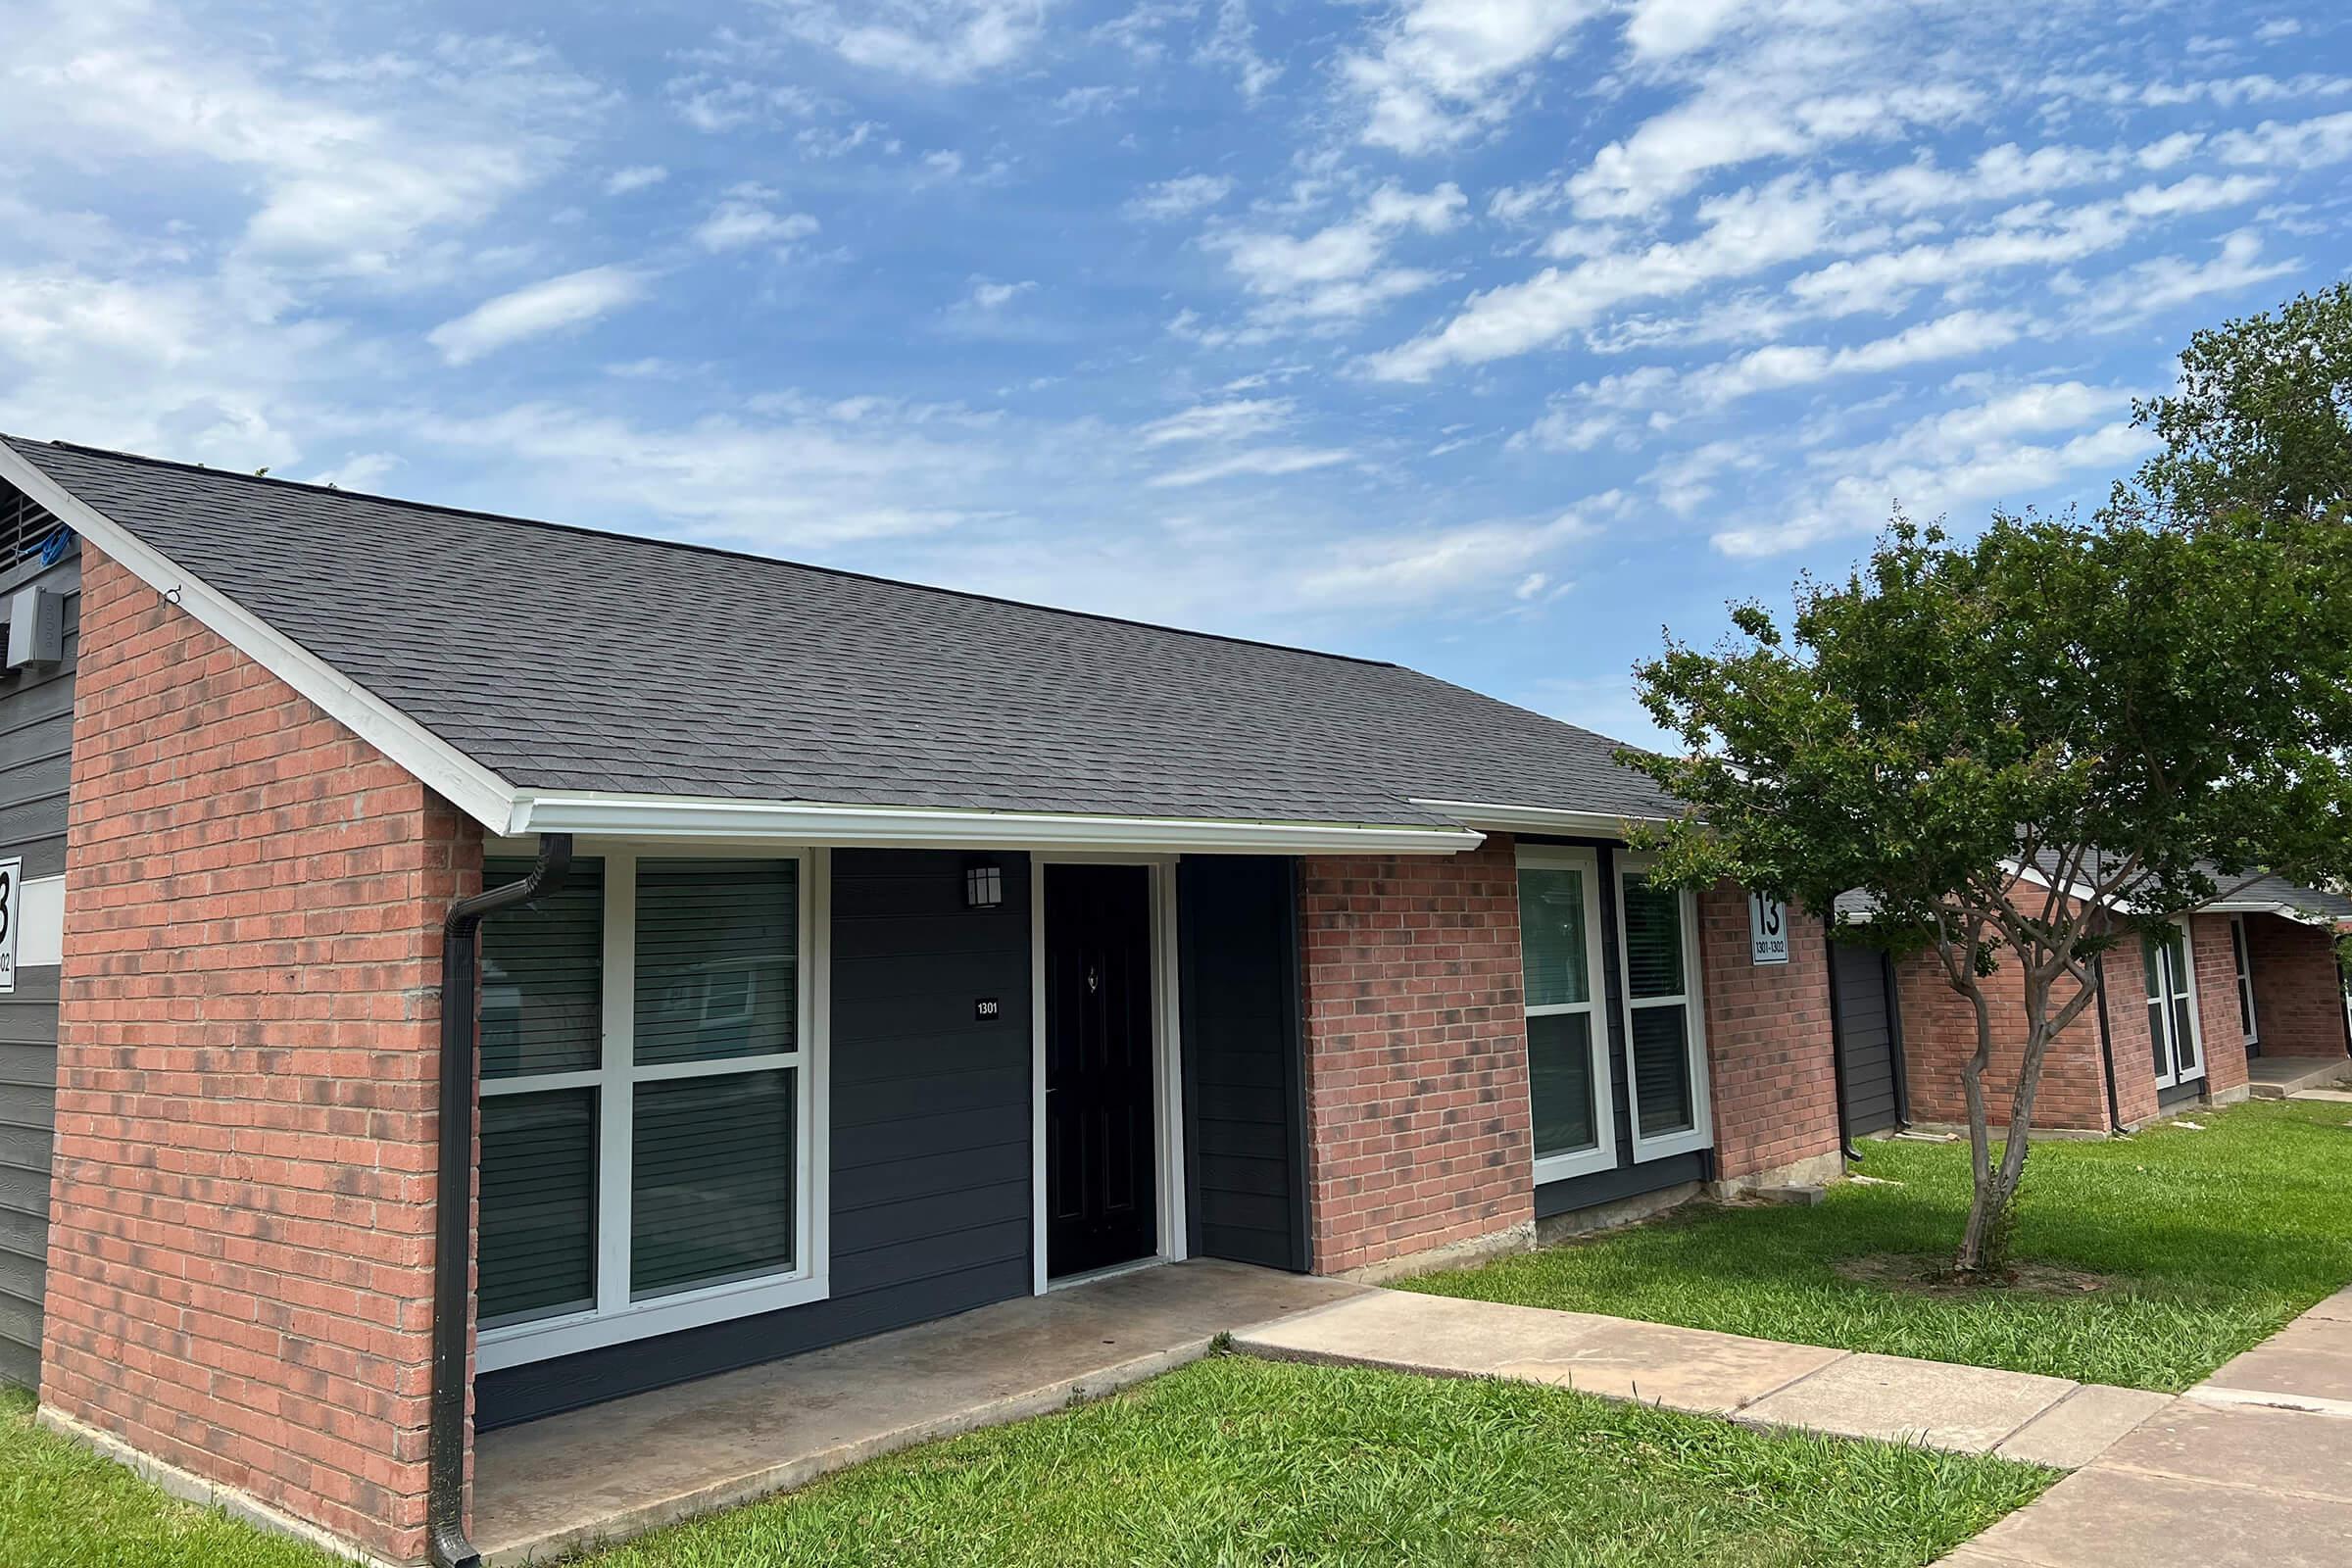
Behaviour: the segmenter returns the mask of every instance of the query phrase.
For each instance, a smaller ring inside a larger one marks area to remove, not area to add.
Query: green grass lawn
[[[1272,1363],[1225,1355],[1176,1371],[1117,1397],[876,1460],[799,1493],[674,1528],[591,1557],[594,1568],[748,1568],[1021,1564],[1531,1564],[1768,1568],[1925,1564],[2040,1493],[2053,1473],[2003,1461],[1805,1436],[1777,1436],[1544,1388]],[[0,1413],[0,1563],[8,1568],[169,1565],[172,1568],[324,1568],[326,1558],[166,1499],[122,1471],[32,1427],[27,1402],[13,1396]]]
[[[2111,1287],[2088,1294],[1978,1293],[1963,1300],[1850,1281],[1835,1265],[1874,1254],[1948,1254],[1959,1239],[1970,1189],[1966,1146],[1870,1141],[1859,1170],[1902,1186],[1838,1185],[1819,1207],[1696,1207],[1637,1227],[1471,1269],[1412,1279],[1405,1289],[1604,1313],[1764,1337],[2176,1392],[2199,1380],[2352,1277],[2352,1104],[2278,1101],[2188,1114],[2204,1131],[2165,1125],[2123,1140],[2034,1144],[2024,1180],[2018,1258],[2110,1277]]]

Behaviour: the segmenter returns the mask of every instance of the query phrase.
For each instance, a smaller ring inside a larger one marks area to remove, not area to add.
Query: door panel
[[[1153,995],[1150,872],[1141,866],[1049,865],[1045,870],[1045,956],[1047,1013],[1047,1115],[1048,1273],[1056,1277],[1149,1256],[1157,1250],[1153,1061]]]
[[[1900,1105],[1895,1065],[1893,1002],[1886,957],[1880,951],[1834,941],[1829,942],[1835,1000],[1834,1013],[1838,1069],[1843,1081],[1849,1135],[1858,1137],[1898,1126]]]

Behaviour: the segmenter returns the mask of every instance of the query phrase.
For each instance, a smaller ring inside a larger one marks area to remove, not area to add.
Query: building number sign
[[[1751,936],[1751,961],[1753,965],[1784,964],[1789,962],[1787,912],[1784,903],[1761,893],[1750,893]]]

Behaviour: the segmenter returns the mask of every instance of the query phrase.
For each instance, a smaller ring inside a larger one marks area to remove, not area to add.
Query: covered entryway
[[[1044,868],[1045,1162],[1047,1275],[1056,1279],[1152,1257],[1158,1251],[1156,1041],[1152,870],[1133,864],[1050,864]]]
[[[1900,1028],[1889,960],[1882,951],[1833,939],[1830,945],[1836,1054],[1848,1138],[1893,1129],[1908,1119],[1901,1069]]]

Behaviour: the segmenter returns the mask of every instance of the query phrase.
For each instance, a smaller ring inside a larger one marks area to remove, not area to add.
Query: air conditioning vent
[[[63,525],[55,515],[13,485],[0,480],[0,569],[39,554],[50,539],[63,531]]]

